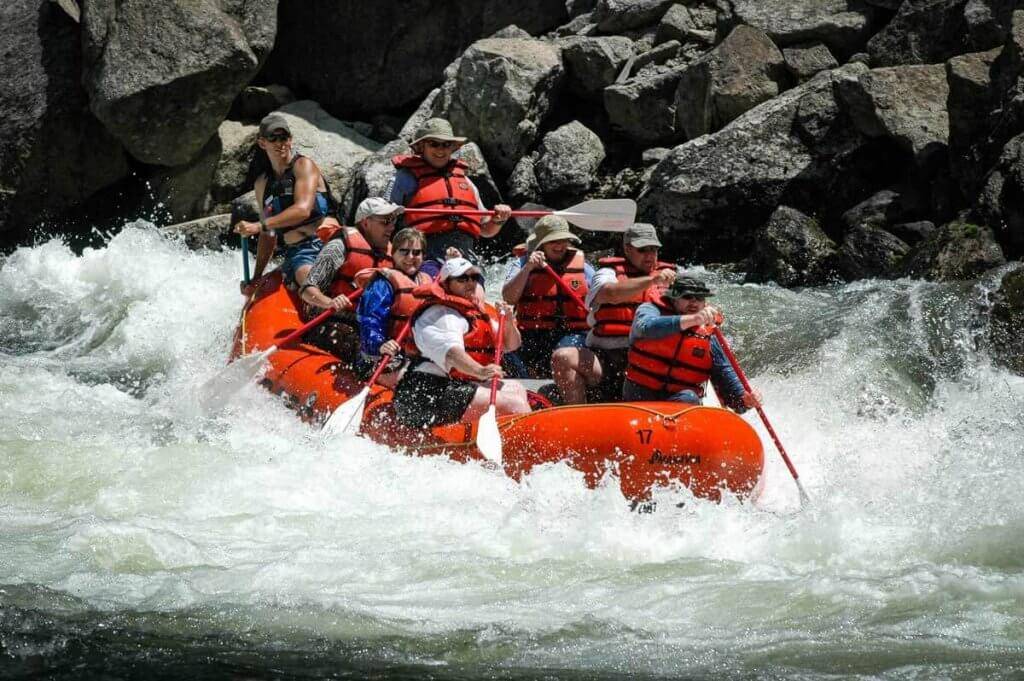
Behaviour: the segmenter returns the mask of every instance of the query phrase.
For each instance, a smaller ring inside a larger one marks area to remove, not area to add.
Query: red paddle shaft
[[[277,343],[277,347],[283,347],[297,340],[308,331],[322,323],[337,311],[332,308],[328,308]],[[350,301],[354,302],[360,297],[363,292],[363,288],[358,288],[346,296]]]
[[[588,309],[584,301],[553,269],[548,263],[545,263],[544,267],[549,274],[553,277],[558,285],[566,293],[585,311]]]
[[[503,310],[500,314],[497,334],[494,363],[500,366],[503,352],[504,342],[504,335],[506,320],[506,315]],[[499,379],[500,377],[496,376],[492,378],[489,401],[489,406],[495,406]]]
[[[807,496],[799,480],[799,475],[785,450],[785,449],[761,406],[757,406],[756,410],[760,417],[798,487],[802,497],[806,498]],[[743,387],[747,392],[753,392],[751,387],[735,356],[720,329],[716,326],[714,330],[714,335],[740,380]]]
[[[435,215],[446,214],[455,214],[476,217],[491,216],[495,215],[495,211],[491,210],[459,209],[406,208],[404,213],[416,215],[419,214],[431,214]],[[513,217],[542,217],[554,214],[557,211],[547,210],[514,210],[509,214]]]

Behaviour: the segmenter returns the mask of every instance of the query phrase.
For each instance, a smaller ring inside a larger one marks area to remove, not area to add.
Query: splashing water
[[[240,307],[237,253],[191,252],[145,223],[134,223],[100,247],[77,256],[58,240],[16,251],[0,265],[0,673],[15,678],[41,672],[73,679],[82,669],[143,676],[146,668],[176,668],[180,677],[245,673],[283,678],[389,670],[395,677],[673,676],[847,678],[1013,678],[1024,669],[1024,508],[1018,489],[1024,462],[1024,380],[992,366],[977,344],[985,329],[980,307],[999,274],[973,283],[877,282],[802,291],[737,284],[702,271],[718,287],[730,338],[814,501],[799,512],[796,489],[766,436],[767,486],[760,508],[730,500],[716,506],[678,491],[659,493],[656,513],[634,514],[613,483],[590,491],[566,465],[546,465],[518,484],[485,466],[402,456],[359,438],[325,443],[269,393],[249,384],[214,414],[197,408],[196,391],[224,365]]]

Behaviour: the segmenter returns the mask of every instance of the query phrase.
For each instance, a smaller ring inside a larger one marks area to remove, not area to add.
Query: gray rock
[[[219,136],[215,135],[207,143],[196,157],[187,164],[171,168],[162,168],[150,181],[154,196],[163,204],[163,212],[167,214],[171,223],[192,220],[208,213],[213,205],[210,189],[221,154],[221,144]]]
[[[658,163],[667,156],[670,151],[670,149],[663,147],[654,147],[643,151],[641,156],[643,166],[652,166]]]
[[[1024,266],[1007,273],[1003,278],[998,289],[994,294],[988,338],[994,357],[998,363],[1024,376],[1024,334],[1020,333],[1024,326]]]
[[[588,12],[577,16],[572,19],[567,23],[555,29],[551,34],[555,37],[582,36],[590,36],[596,33],[597,25],[591,21],[592,13]]]
[[[180,235],[184,240],[186,245],[193,250],[222,250],[225,237],[228,233],[232,222],[230,213],[224,213],[181,223],[169,225],[163,228],[164,232],[170,235]]]
[[[844,231],[849,231],[859,227],[869,227],[885,229],[890,225],[905,220],[909,213],[900,194],[891,190],[882,190],[852,207],[842,214],[841,219],[844,226]]]
[[[604,105],[611,124],[627,137],[644,146],[660,143],[676,141],[682,136],[677,132],[675,109],[675,94],[680,74],[677,70],[666,69],[658,72],[642,74],[624,82],[607,87],[604,91]]]
[[[594,10],[597,4],[597,0],[566,0],[565,5],[569,16],[574,18],[591,12]]]
[[[639,28],[656,23],[675,0],[599,0],[594,10],[593,19],[598,25],[598,30],[604,33],[617,33],[625,30]]]
[[[998,92],[992,86],[992,66],[1002,51],[1002,47],[986,52],[961,55],[948,60],[946,65],[949,94],[947,102],[949,122],[950,169],[967,196],[973,196],[977,193],[985,173],[990,169],[984,144],[987,134],[991,112],[998,107]]]
[[[774,212],[769,220],[757,233],[751,263],[752,270],[747,279],[754,281],[774,281],[783,286],[808,286],[823,285],[838,278],[838,251],[835,243],[824,233],[818,221],[790,207],[780,206]]]
[[[917,221],[887,226],[885,229],[912,247],[932,236],[936,231],[936,227],[934,223],[930,221]]]
[[[179,166],[190,161],[214,135],[235,97],[253,77],[273,45],[276,28],[276,0],[257,5],[221,0],[152,3],[144,0],[92,0],[83,7],[82,36],[85,65],[83,78],[93,112],[136,159],[154,165]]]
[[[538,203],[541,198],[541,189],[537,179],[532,155],[527,155],[522,157],[513,170],[506,183],[509,200],[516,205],[521,205],[525,203]]]
[[[847,233],[840,248],[841,266],[846,276],[851,279],[876,278],[890,279],[900,276],[904,259],[910,251],[909,246],[899,238],[882,229],[869,226],[859,226]]]
[[[425,94],[438,85],[438,74],[472,43],[512,24],[532,35],[540,35],[566,22],[569,18],[564,2],[553,0],[475,0],[471,2],[452,2],[444,0],[419,0],[413,3],[369,2],[283,2],[279,10],[280,29],[273,53],[261,75],[271,82],[281,82],[315,100],[338,117],[363,118],[378,112],[406,109],[422,99]]]
[[[874,69],[855,78],[841,81],[839,90],[854,122],[863,133],[871,137],[888,136],[912,153],[922,166],[936,154],[945,152],[948,147],[949,127],[946,105],[949,93],[944,64],[923,66],[905,66]]]
[[[854,1],[842,0],[773,0],[769,3],[762,0],[731,0],[734,21],[761,29],[779,46],[784,47],[800,43],[819,42],[826,44],[833,54],[845,57],[859,50],[865,43],[871,31],[872,8]]]
[[[476,141],[492,163],[506,173],[511,171],[518,159],[531,148],[536,140],[540,123],[545,117],[563,86],[564,72],[558,47],[540,40],[510,39],[483,39],[470,46],[459,60],[452,77],[446,81],[434,104],[434,113],[449,119],[457,133]]]
[[[810,45],[789,47],[782,50],[787,69],[797,82],[803,82],[809,79],[821,71],[829,70],[838,66],[838,62],[826,46],[821,43]]]
[[[676,128],[684,132],[691,139],[719,129],[750,109],[779,94],[785,81],[784,60],[782,54],[762,31],[748,26],[738,26],[716,47],[682,72],[675,95]]]
[[[838,80],[855,77],[867,69],[857,63],[826,72],[754,108],[715,134],[702,136],[676,147],[655,167],[638,200],[641,219],[659,225],[671,239],[684,240],[695,257],[735,259],[746,257],[752,244],[754,228],[765,223],[777,206],[783,202],[802,210],[808,205],[820,205],[823,194],[842,202],[842,190],[856,183],[836,160],[851,155],[864,144],[864,137],[851,127],[833,93]]]
[[[227,203],[246,190],[246,182],[248,171],[257,149],[256,144],[258,125],[247,125],[233,121],[225,121],[217,128],[221,151],[210,186],[210,193],[214,202],[222,204]]]
[[[1024,133],[1012,138],[1004,148],[996,165],[987,177],[975,207],[975,211],[979,218],[993,228],[1007,256],[1011,258],[1018,259],[1024,256]]]
[[[230,210],[230,223],[234,224],[240,220],[255,221],[259,219],[260,209],[256,201],[254,189],[232,200]]]
[[[949,281],[976,278],[989,269],[1005,264],[1006,260],[991,230],[987,227],[956,220],[941,227],[930,237],[920,244],[904,263],[904,271],[907,276],[924,278],[937,281]]]
[[[1002,43],[1010,24],[1009,19],[1015,0],[983,0],[979,2],[967,2],[963,0],[906,0],[900,5],[895,17],[868,42],[868,51],[871,55],[873,64],[883,66],[906,64],[930,64],[942,62],[958,54],[988,50]]]
[[[891,10],[896,10],[904,0],[864,0],[867,4]]]
[[[496,31],[487,37],[492,38],[523,39],[528,39],[532,38],[531,34],[527,31],[513,24]]]
[[[0,51],[0,112],[4,122],[4,133],[0,137],[0,245],[14,245],[23,241],[38,222],[56,216],[100,190],[127,176],[130,170],[122,146],[91,113],[87,95],[81,84],[81,45],[78,25],[58,6],[47,0],[0,2],[0,23],[4,28],[4,46]]]
[[[632,73],[637,73],[646,66],[653,64],[659,65],[664,64],[678,55],[680,46],[679,41],[668,41],[641,53],[635,56],[630,67]]]
[[[265,86],[247,86],[239,94],[232,105],[229,115],[231,119],[252,123],[257,123],[269,113],[295,101],[295,97],[289,88],[283,85],[272,84]]]
[[[590,188],[598,168],[605,157],[605,149],[599,137],[585,126],[577,121],[572,121],[545,135],[538,149],[538,154],[535,166],[536,177],[540,187],[545,194],[581,194]]]
[[[582,37],[575,36],[561,42],[568,87],[573,94],[590,99],[600,99],[604,88],[615,82],[616,77],[628,59],[634,55],[634,44],[631,39],[620,36]]]

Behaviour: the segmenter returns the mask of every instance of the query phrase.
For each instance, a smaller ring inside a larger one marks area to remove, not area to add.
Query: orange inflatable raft
[[[616,477],[624,495],[631,500],[644,501],[655,487],[684,486],[700,497],[718,500],[723,489],[743,498],[759,491],[763,469],[763,449],[759,437],[747,422],[730,411],[716,407],[688,406],[670,402],[631,402],[548,407],[523,415],[498,417],[503,446],[504,472],[517,481],[537,465],[563,461],[582,473],[588,485],[595,486],[609,473]],[[307,421],[322,422],[351,395],[361,389],[362,383],[333,356],[311,345],[296,344],[271,354],[262,385],[279,395]],[[367,402],[361,434],[388,446],[418,454],[444,454],[459,461],[484,458],[474,446],[477,423],[460,423],[415,431],[397,423],[391,407],[392,391],[375,385]],[[284,286],[277,272],[263,278],[261,286],[244,310],[231,357],[268,348],[301,325],[298,297]]]

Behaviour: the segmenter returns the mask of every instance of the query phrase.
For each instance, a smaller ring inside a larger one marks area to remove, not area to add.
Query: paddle
[[[479,450],[487,460],[501,464],[503,455],[501,439],[496,420],[496,401],[499,377],[495,376],[492,380],[491,385],[488,409],[478,422],[476,445]],[[504,345],[504,333],[506,321],[506,315],[503,308],[500,313],[496,343],[494,363],[500,366]]]
[[[199,390],[199,401],[206,408],[218,405],[229,398],[261,373],[268,358],[277,351],[300,339],[305,333],[323,323],[337,311],[330,307],[282,339],[276,344],[264,350],[239,357],[202,385]],[[351,301],[356,301],[362,293],[363,289],[359,288],[346,296]]]
[[[548,274],[553,277],[560,288],[575,302],[585,311],[588,309],[583,299],[566,283],[562,277],[557,274],[550,264],[546,263],[545,262],[544,267]]]
[[[766,414],[761,406],[757,406],[756,409],[760,417],[791,474],[798,488],[802,505],[810,502],[809,498],[800,481],[796,470],[768,419]],[[714,335],[740,380],[743,387],[748,393],[753,391],[735,356],[720,329],[716,326],[714,330]]]
[[[249,260],[248,237],[245,235],[241,235],[241,246],[243,265],[244,284],[248,285],[251,281],[249,265]]]
[[[593,231],[601,231],[622,232],[635,222],[637,206],[632,199],[594,199],[570,207],[564,210],[515,210],[511,212],[511,217],[542,217],[548,215],[559,215],[576,226]],[[406,208],[404,212],[409,215],[428,214],[453,214],[478,217],[495,215],[495,210],[478,210],[457,208],[447,209],[421,208]]]

